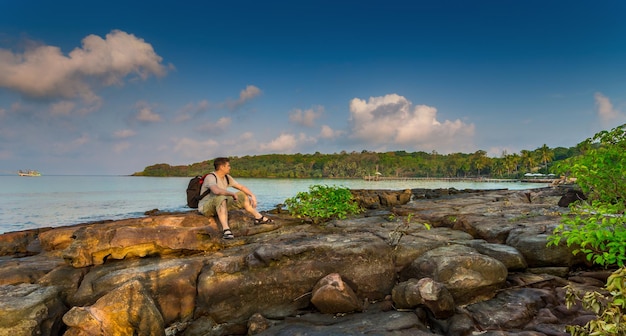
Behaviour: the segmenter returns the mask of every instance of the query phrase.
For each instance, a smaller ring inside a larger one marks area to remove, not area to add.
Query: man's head
[[[215,158],[213,163],[216,171],[220,169],[220,167],[221,167],[229,163],[229,158],[223,157],[217,157],[219,158]]]

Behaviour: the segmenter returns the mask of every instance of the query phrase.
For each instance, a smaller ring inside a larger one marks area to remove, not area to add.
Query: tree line
[[[373,152],[365,150],[358,152],[343,152],[330,154],[271,154],[251,156],[230,157],[232,167],[231,174],[238,177],[263,178],[359,178],[376,175],[391,177],[469,178],[483,177],[488,178],[521,178],[526,172],[550,174],[552,165],[557,162],[580,154],[581,150],[580,146],[567,148],[562,147],[552,148],[545,145],[534,150],[523,150],[519,153],[510,154],[504,151],[499,158],[489,157],[484,149],[471,153],[440,154],[435,151],[429,152],[409,152],[403,151]],[[166,163],[155,164],[147,167],[141,172],[134,173],[133,176],[158,176],[187,177],[204,174],[213,170],[213,160],[208,160],[192,164],[172,166]]]

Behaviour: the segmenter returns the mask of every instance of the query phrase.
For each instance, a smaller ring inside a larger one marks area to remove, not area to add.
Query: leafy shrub
[[[623,267],[626,260],[626,219],[624,215],[626,195],[626,131],[626,124],[609,131],[603,131],[578,145],[585,150],[580,156],[571,158],[557,168],[562,172],[570,173],[576,178],[576,182],[588,196],[590,202],[576,203],[572,205],[570,214],[564,214],[561,223],[549,238],[549,245],[558,245],[563,237],[569,246],[575,246],[574,254],[581,252],[585,254],[588,260],[600,265],[609,266],[615,265]]]
[[[583,296],[571,287],[567,285],[566,300],[566,306],[569,308],[581,301],[583,308],[594,312],[599,317],[595,320],[590,321],[584,326],[567,326],[566,329],[572,336],[587,336],[594,335],[611,336],[626,335],[626,317],[623,312],[626,308],[626,268],[620,268],[609,276],[605,288],[610,296],[608,298],[596,292],[585,292]]]
[[[582,154],[565,160],[557,165],[557,171],[565,174],[569,173],[577,179],[577,183],[589,198],[609,203],[619,203],[623,205],[626,198],[626,159],[625,151],[626,147],[626,123],[609,131],[602,131],[579,144]]]
[[[553,235],[549,237],[549,245],[558,245],[563,237],[568,246],[574,246],[573,254],[584,253],[588,261],[604,266],[624,266],[626,261],[626,218],[620,213],[623,206],[596,201],[591,204],[584,204],[572,207],[570,215],[564,215],[560,225],[553,231]]]
[[[560,223],[548,240],[548,245],[558,245],[564,237],[568,246],[574,246],[573,254],[584,253],[589,261],[606,267],[616,265],[621,267],[607,279],[606,289],[608,296],[595,292],[587,292],[582,297],[571,287],[567,287],[566,302],[569,307],[580,301],[583,307],[592,311],[598,315],[597,319],[589,321],[585,326],[568,326],[567,330],[574,336],[609,335],[626,335],[626,318],[623,313],[626,308],[626,298],[624,291],[626,287],[626,218],[624,213],[626,206],[626,124],[609,131],[603,131],[579,144],[583,154],[567,160],[557,167],[562,172],[572,174],[579,186],[588,196],[589,202],[576,202],[570,206],[570,214],[564,214]]]
[[[342,187],[318,185],[311,185],[308,192],[300,192],[294,197],[290,198],[285,201],[291,215],[299,218],[308,219],[316,223],[328,221],[335,218],[344,219],[348,216],[360,213],[362,210],[354,199],[352,194],[349,189]]]

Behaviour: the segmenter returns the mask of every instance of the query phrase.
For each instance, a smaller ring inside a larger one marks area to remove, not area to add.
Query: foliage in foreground
[[[558,245],[563,237],[569,246],[575,246],[574,254],[582,252],[586,255],[588,260],[603,266],[624,266],[626,259],[626,220],[624,213],[626,206],[626,133],[626,124],[609,131],[602,131],[579,145],[583,150],[581,155],[567,160],[557,168],[575,177],[578,185],[588,197],[589,202],[577,202],[572,205],[570,214],[565,214],[560,224],[549,239],[549,245]]]
[[[626,317],[624,314],[626,307],[626,295],[625,291],[626,285],[626,268],[622,267],[609,276],[605,289],[609,294],[608,298],[597,292],[587,292],[582,295],[572,287],[566,285],[566,306],[570,308],[580,302],[583,308],[594,312],[599,318],[590,321],[584,326],[569,326],[565,329],[573,336],[587,336],[596,335],[609,336],[626,335]]]
[[[583,326],[568,326],[566,330],[575,336],[602,335],[626,335],[626,317],[624,313],[626,306],[626,297],[623,292],[626,285],[626,220],[625,214],[626,204],[626,133],[626,124],[609,131],[603,131],[579,144],[582,154],[567,160],[559,165],[558,169],[575,177],[578,185],[588,197],[589,202],[577,202],[571,205],[569,214],[564,214],[561,223],[549,238],[548,245],[558,245],[563,238],[568,246],[574,246],[573,254],[582,253],[593,263],[607,267],[619,266],[620,268],[609,277],[606,286],[608,296],[595,292],[585,293],[582,297],[571,287],[567,286],[567,303],[569,307],[579,301],[585,309],[593,310],[599,317]]]
[[[294,197],[290,198],[285,201],[291,215],[297,218],[307,219],[317,223],[328,221],[335,218],[344,219],[348,216],[357,214],[362,211],[358,204],[353,198],[351,191],[347,188],[334,186],[316,185],[311,185],[308,192],[300,192]]]

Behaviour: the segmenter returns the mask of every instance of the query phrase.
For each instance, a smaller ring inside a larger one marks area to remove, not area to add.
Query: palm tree
[[[535,167],[536,163],[536,159],[532,152],[528,150],[521,150],[521,160],[522,164],[526,167],[528,172],[531,172],[533,167]]]
[[[517,169],[517,165],[519,160],[517,154],[504,154],[504,165],[507,171],[507,174],[510,175]]]
[[[487,166],[489,162],[489,160],[486,156],[486,151],[482,150],[477,150],[473,155],[473,162],[474,166],[477,170],[478,177],[480,177],[480,174],[481,170]]]
[[[495,175],[499,177],[500,177],[503,175],[505,168],[505,162],[503,158],[497,159],[497,158],[492,161],[492,170]]]
[[[541,161],[543,162],[543,166],[545,167],[545,172],[547,173],[548,171],[547,166],[548,162],[551,162],[554,157],[554,151],[549,148],[545,143],[541,148],[538,149]]]

